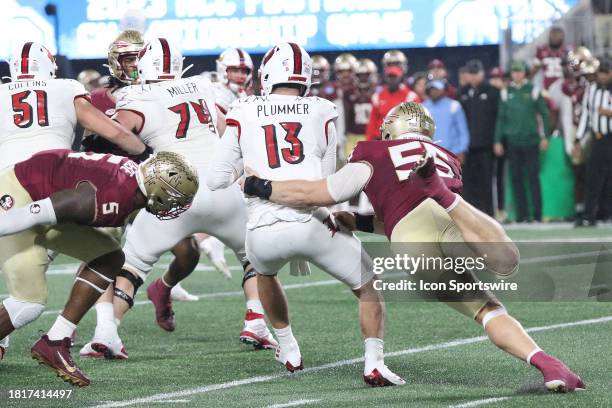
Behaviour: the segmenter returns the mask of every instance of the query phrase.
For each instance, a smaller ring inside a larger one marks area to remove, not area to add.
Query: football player
[[[215,91],[216,103],[217,108],[225,115],[229,107],[234,100],[252,93],[253,62],[249,54],[241,48],[229,48],[222,52],[216,62],[217,74],[218,81],[212,84]],[[211,237],[205,234],[196,234],[196,239],[202,252],[207,256],[216,269],[229,279],[231,278],[231,272],[228,267],[224,254],[225,245],[215,237]]]
[[[362,142],[358,144],[348,164],[336,173],[319,180],[268,181],[251,175],[244,182],[244,192],[249,195],[271,200],[275,203],[307,208],[314,205],[330,205],[346,200],[362,191],[366,192],[376,211],[376,216],[362,216],[339,212],[336,219],[351,230],[384,233],[391,242],[411,242],[419,245],[425,256],[454,257],[452,246],[445,244],[465,242],[477,255],[494,247],[490,243],[497,243],[486,262],[487,267],[501,278],[511,277],[518,269],[518,250],[497,222],[461,199],[461,165],[452,153],[432,143],[436,124],[423,106],[416,103],[402,103],[389,112],[380,130],[382,141]],[[457,299],[447,304],[482,325],[489,338],[496,346],[510,354],[531,364],[542,372],[545,385],[550,391],[569,391],[586,388],[582,380],[560,361],[542,351],[516,319],[510,316],[502,304],[488,291],[472,292],[470,299]],[[470,273],[454,274],[453,278],[473,282],[477,279]]]
[[[407,58],[403,52],[399,50],[389,50],[383,56],[382,61],[384,86],[375,93],[372,98],[372,109],[368,124],[366,128],[366,136],[368,140],[375,140],[379,135],[379,130],[385,116],[391,109],[400,103],[405,102],[422,102],[418,95],[403,83],[403,78],[407,74],[408,64]]]
[[[200,75],[181,79],[183,71],[183,58],[179,50],[164,38],[156,38],[144,46],[139,54],[138,75],[142,84],[122,88],[117,94],[116,112],[114,119],[126,127],[135,131],[145,143],[155,151],[164,150],[184,154],[196,167],[203,178],[220,142],[218,129],[222,129],[224,116],[215,106],[215,94],[210,82]],[[244,266],[243,286],[247,307],[244,330],[239,335],[240,340],[259,348],[274,348],[277,344],[265,324],[264,313],[257,291],[256,273],[246,258],[244,248],[247,217],[245,205],[239,187],[234,186],[214,193],[204,186],[200,187],[193,206],[180,218],[165,223],[145,212],[139,213],[128,230],[124,247],[126,261],[115,287],[114,312],[118,322],[132,306],[135,294],[162,254],[170,249],[178,242],[200,231],[217,237],[231,248]],[[176,323],[170,295],[171,288],[195,269],[197,262],[184,262],[185,257],[176,257],[168,270],[148,287],[147,295],[154,304],[157,324],[165,331],[175,331]],[[103,330],[96,330],[91,346],[95,350],[111,357],[122,357],[122,342],[118,335],[116,321],[107,321]]]
[[[70,354],[71,336],[80,320],[119,273],[125,258],[117,241],[96,227],[113,227],[121,225],[129,214],[136,209],[145,208],[155,217],[166,219],[175,218],[189,207],[198,188],[198,175],[194,168],[181,156],[175,153],[163,152],[150,158],[139,165],[127,158],[108,154],[79,153],[61,149],[41,152],[0,172],[0,196],[10,198],[11,205],[0,208],[0,260],[10,295],[0,306],[0,339],[36,319],[43,311],[48,296],[45,274],[48,264],[47,250],[53,250],[81,260],[86,263],[77,276],[66,305],[47,334],[43,335],[32,347],[32,357],[51,368],[64,380],[79,386],[90,385],[90,380],[75,364]]]
[[[102,114],[92,106],[88,93],[81,84],[73,80],[55,78],[56,68],[55,59],[43,45],[35,42],[27,42],[20,46],[9,62],[12,82],[0,85],[0,111],[4,116],[0,123],[0,170],[11,166],[30,157],[35,153],[48,149],[70,149],[74,140],[74,133],[77,123],[100,134],[107,139],[119,145],[128,153],[142,155],[147,151],[144,145],[135,135]],[[7,274],[19,273],[20,268],[18,262],[0,266]],[[4,209],[12,207],[12,200],[0,198],[1,205]],[[5,353],[9,340],[0,341],[1,356]],[[44,304],[45,298],[31,296],[35,303]],[[40,264],[39,268],[46,269],[47,264]],[[33,273],[39,273],[37,268]]]
[[[283,43],[274,47],[265,54],[260,70],[263,97],[254,96],[240,99],[232,104],[227,116],[227,128],[207,179],[208,187],[215,190],[231,186],[243,174],[243,163],[273,179],[291,179],[298,175],[314,179],[333,173],[336,165],[336,134],[334,121],[337,117],[335,105],[328,101],[317,97],[306,97],[311,83],[312,64],[308,53],[296,43]],[[310,208],[297,210],[255,198],[248,201],[249,222],[246,237],[247,256],[258,271],[258,286],[260,297],[279,341],[275,358],[290,371],[300,370],[304,367],[300,349],[289,324],[286,298],[276,274],[288,262],[309,260],[351,288],[359,300],[362,331],[365,338],[365,356],[364,379],[369,385],[378,386],[405,384],[404,380],[389,370],[383,362],[383,340],[384,304],[373,288],[373,274],[364,271],[371,261],[366,255],[362,258],[360,241],[351,233],[334,233],[327,209]]]

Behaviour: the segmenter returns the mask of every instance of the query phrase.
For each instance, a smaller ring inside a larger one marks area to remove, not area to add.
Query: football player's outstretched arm
[[[239,134],[239,128],[236,126],[227,126],[225,131],[222,137],[221,144],[217,150],[215,159],[211,165],[206,180],[207,186],[212,190],[227,188],[243,175],[244,171],[242,153],[238,140]]]
[[[38,225],[54,225],[59,223],[70,222],[82,225],[88,225],[94,220],[95,214],[95,190],[89,183],[81,183],[76,189],[59,191],[53,194],[48,198],[34,202],[24,207],[11,209],[0,216],[0,236],[11,235],[27,230]]]
[[[364,163],[349,163],[340,170],[324,179],[313,181],[302,180],[276,181],[271,182],[254,176],[247,177],[243,186],[244,194],[260,197],[284,205],[295,207],[326,206],[342,202],[359,195],[369,180],[372,173],[370,166]]]
[[[146,147],[138,137],[121,124],[115,121],[110,119],[103,113],[92,105],[89,101],[84,98],[76,98],[74,103],[78,122],[85,128],[105,138],[130,154],[135,155],[139,155],[145,152]]]

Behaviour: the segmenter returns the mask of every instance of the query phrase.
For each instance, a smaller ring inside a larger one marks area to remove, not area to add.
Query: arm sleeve
[[[372,169],[368,164],[361,162],[356,163],[348,163],[337,172],[327,177],[327,188],[330,195],[336,202],[342,202],[358,195],[366,186],[372,174]]]
[[[206,181],[207,185],[211,190],[215,190],[229,187],[232,184],[244,173],[244,167],[241,150],[238,140],[239,134],[239,126],[229,122],[225,132],[221,140],[221,144],[216,154],[216,158],[212,163],[208,172]]]
[[[24,207],[16,208],[6,212],[0,216],[0,237],[15,234],[29,229],[37,225],[55,225],[57,221],[55,212],[50,197],[42,200],[31,203]]]
[[[337,133],[334,121],[330,119],[325,125],[327,127],[325,128],[326,140],[327,142],[322,160],[322,174],[324,178],[332,174],[336,171],[336,161]]]

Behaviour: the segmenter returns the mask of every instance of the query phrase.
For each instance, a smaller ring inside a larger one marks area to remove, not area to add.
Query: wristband
[[[365,232],[372,233],[374,232],[374,215],[361,215],[357,213],[353,213],[355,217],[357,231],[358,230]]]
[[[243,191],[244,190],[245,195],[254,196],[265,199],[269,199],[272,193],[272,184],[270,180],[265,179],[261,179],[256,176],[250,176],[245,179]]]

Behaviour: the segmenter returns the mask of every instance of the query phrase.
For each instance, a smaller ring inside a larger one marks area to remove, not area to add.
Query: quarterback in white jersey
[[[208,175],[207,184],[212,190],[226,187],[242,176],[247,167],[269,180],[285,180],[297,178],[316,179],[335,172],[336,148],[336,134],[334,120],[337,116],[335,104],[316,97],[305,97],[311,84],[311,59],[304,49],[295,43],[283,43],[271,49],[264,57],[260,71],[264,97],[250,97],[233,102],[226,118],[227,129],[222,139],[222,146]],[[361,251],[361,242],[351,233],[337,231],[328,210],[321,208],[294,209],[256,198],[250,198],[248,204],[249,221],[247,227],[247,256],[257,270],[259,293],[279,342],[275,358],[291,372],[303,369],[303,361],[298,344],[292,333],[289,323],[286,299],[276,274],[288,262],[302,262],[308,260],[349,286],[360,300],[361,324],[365,342],[365,358],[364,379],[368,384],[376,386],[405,384],[404,380],[389,370],[383,362],[384,303],[373,287],[374,278],[369,257]]]
[[[104,137],[119,144],[132,154],[141,154],[145,147],[135,136],[99,113],[90,103],[89,94],[79,82],[71,79],[55,79],[55,59],[43,45],[28,41],[19,48],[19,52],[11,59],[10,66],[12,82],[0,85],[0,111],[3,117],[0,123],[0,170],[27,159],[37,152],[52,149],[70,149],[74,139],[74,133],[77,122],[81,123],[84,127],[99,133]]]
[[[201,76],[182,79],[182,54],[164,38],[157,38],[145,45],[139,54],[138,69],[142,84],[125,87],[118,91],[115,120],[138,133],[141,139],[156,152],[161,150],[182,153],[197,169],[200,177],[204,177],[220,143],[217,121],[224,122],[224,117],[215,107],[215,97],[209,81]],[[199,189],[192,205],[181,217],[163,221],[147,212],[140,212],[126,233],[124,270],[115,287],[115,295],[126,302],[119,302],[107,293],[105,301],[114,303],[114,317],[120,320],[133,303],[135,292],[163,253],[173,248],[178,242],[200,231],[217,237],[232,249],[245,268],[243,283],[247,305],[245,327],[240,336],[241,341],[251,344],[258,348],[275,348],[276,342],[267,328],[257,290],[256,274],[247,260],[244,250],[247,218],[245,205],[238,184],[224,190],[212,192],[204,186]],[[194,271],[198,259],[182,266],[182,257],[177,256],[163,276],[148,287],[147,293],[155,308],[157,324],[164,330],[173,331],[176,325],[170,297],[171,288]],[[108,321],[105,331],[97,330],[91,345],[92,349],[121,350],[122,345],[117,333],[117,324]]]

